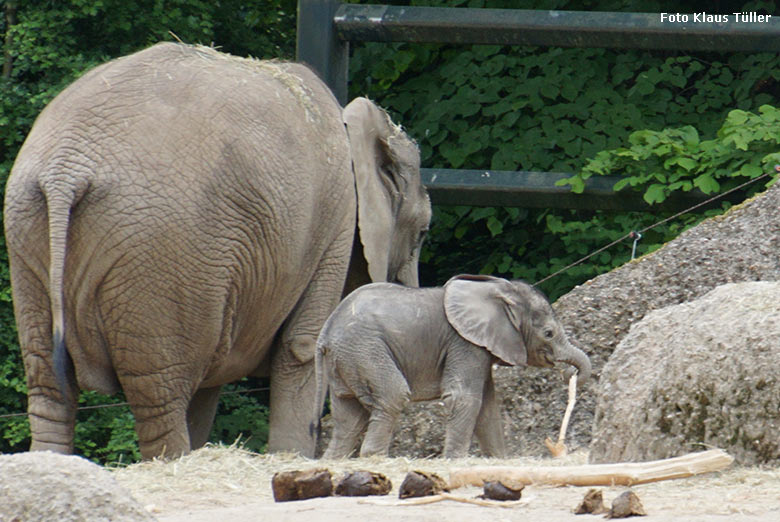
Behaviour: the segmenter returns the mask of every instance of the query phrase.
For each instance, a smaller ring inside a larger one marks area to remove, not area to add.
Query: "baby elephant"
[[[580,384],[588,379],[592,369],[587,355],[570,344],[546,297],[527,284],[488,276],[461,275],[452,278],[441,288],[412,288],[386,283],[369,284],[358,289],[345,298],[329,317],[318,337],[316,355],[317,403],[316,419],[320,418],[326,391],[326,378],[330,391],[334,434],[323,457],[338,458],[349,456],[357,447],[361,433],[366,432],[359,455],[387,454],[395,422],[408,402],[443,398],[448,412],[443,456],[449,458],[466,456],[473,434],[477,436],[482,452],[500,458],[506,454],[502,423],[492,377],[492,364],[549,367],[560,361],[576,366]]]

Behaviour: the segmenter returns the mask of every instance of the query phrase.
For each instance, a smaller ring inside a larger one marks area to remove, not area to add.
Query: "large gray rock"
[[[89,461],[77,456],[68,456],[47,452],[16,453],[0,456],[0,520],[15,521],[58,521],[62,522],[77,521],[115,521],[130,522],[155,520],[152,516],[135,501],[127,490],[118,484],[108,471]]]
[[[657,251],[593,279],[561,297],[553,306],[573,342],[590,354],[595,378],[578,398],[569,427],[567,442],[571,448],[590,444],[598,376],[614,349],[632,325],[642,319],[649,311],[692,300],[725,283],[763,280],[780,281],[780,182],[766,191],[721,216],[709,219],[690,229]],[[504,404],[507,444],[511,455],[550,455],[543,443],[544,437],[556,438],[565,407],[567,396],[565,382],[552,370],[530,368],[499,368],[494,372],[497,387]],[[438,454],[443,444],[442,408],[435,404],[412,404],[405,413],[391,449],[391,454],[418,457]]]
[[[602,371],[596,409],[590,458],[592,462],[644,461],[671,457],[710,446],[722,448],[734,456],[738,463],[750,466],[780,460],[780,282],[754,282],[723,285],[699,299],[648,313],[620,343]]]

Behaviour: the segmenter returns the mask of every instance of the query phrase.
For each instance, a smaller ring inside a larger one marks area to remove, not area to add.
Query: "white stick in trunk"
[[[559,458],[567,455],[567,448],[565,444],[565,438],[568,425],[570,418],[576,399],[577,373],[575,372],[569,380],[568,391],[568,400],[560,430],[558,440],[555,444],[548,436],[544,442],[549,451],[551,452],[553,457]]]

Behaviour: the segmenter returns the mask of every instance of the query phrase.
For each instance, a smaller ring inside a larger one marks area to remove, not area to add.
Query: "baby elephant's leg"
[[[488,456],[502,458],[506,457],[506,449],[499,403],[497,399],[492,376],[485,382],[481,408],[476,422],[475,433],[479,442],[482,453]]]
[[[358,446],[359,439],[365,430],[368,423],[369,413],[356,398],[341,398],[334,395],[331,399],[331,413],[333,421],[333,430],[330,442],[323,456],[326,459],[348,458]]]
[[[475,347],[457,351],[451,355],[445,363],[442,382],[442,397],[447,413],[447,421],[443,457],[448,458],[458,458],[467,456],[474,433],[478,417],[482,408],[484,390],[486,381],[490,378],[491,366],[491,356],[484,350]]]
[[[370,390],[370,396],[360,398],[363,405],[370,405],[370,414],[367,431],[360,452],[361,457],[373,455],[388,455],[394,427],[398,418],[409,401],[411,394],[407,381],[397,368],[386,368],[378,373],[383,374],[381,380],[377,380],[381,385]]]
[[[442,397],[447,413],[443,458],[459,458],[466,457],[474,434],[476,422],[480,410],[482,398],[479,390],[464,389],[463,387],[446,390]]]

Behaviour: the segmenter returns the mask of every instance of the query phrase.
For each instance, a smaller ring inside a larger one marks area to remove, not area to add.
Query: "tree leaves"
[[[559,181],[559,185],[570,185],[573,192],[582,192],[585,180],[594,175],[620,174],[626,176],[613,187],[617,191],[629,186],[644,191],[643,199],[650,204],[663,202],[674,190],[688,191],[695,187],[707,195],[720,191],[724,180],[734,180],[740,177],[754,178],[772,169],[775,153],[780,147],[780,109],[762,104],[757,114],[743,110],[731,110],[714,138],[702,141],[697,130],[691,125],[658,131],[644,130],[633,132],[628,139],[630,146],[600,152],[588,162],[579,174]]]
[[[666,197],[666,187],[662,184],[655,183],[650,185],[644,193],[643,198],[646,202],[650,204],[662,202]]]
[[[702,175],[695,177],[692,184],[706,194],[710,194],[716,192],[720,189],[720,185],[714,178],[711,174],[702,174]]]

